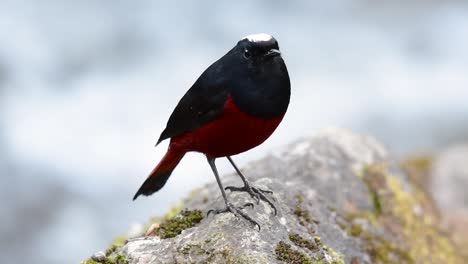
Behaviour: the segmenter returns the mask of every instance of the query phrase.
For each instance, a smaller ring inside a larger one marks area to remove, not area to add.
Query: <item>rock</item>
[[[148,227],[155,223],[160,224],[152,233],[156,235],[131,239],[110,254],[124,256],[129,263],[136,264],[163,263],[386,263],[466,263],[448,238],[441,233],[436,224],[438,220],[437,215],[425,205],[431,201],[422,190],[412,183],[380,143],[369,137],[357,135],[345,130],[334,129],[325,131],[311,138],[298,141],[258,161],[252,163],[242,170],[254,186],[274,191],[273,197],[279,214],[273,216],[273,211],[268,204],[261,202],[253,208],[249,207],[243,210],[261,224],[260,231],[246,221],[228,213],[207,217],[206,212],[213,208],[222,208],[224,204],[216,183],[209,184],[193,192],[176,211],[186,208],[174,218],[174,214],[150,221]],[[227,196],[236,206],[252,201],[248,194],[233,192]],[[233,174],[222,177],[223,185],[241,185],[240,178]]]
[[[468,245],[468,194],[467,190],[468,184],[468,144],[459,144],[451,147],[440,153],[434,161],[430,184],[429,188],[440,211],[442,216],[442,220],[445,227],[454,236],[454,240],[460,245],[460,248],[466,248]],[[468,251],[463,254],[468,255]]]
[[[99,251],[92,255],[91,259],[97,262],[101,262],[105,261],[106,257],[106,255],[103,251]]]
[[[467,190],[468,182],[468,145],[456,145],[442,152],[435,160],[431,180],[430,188],[436,203],[442,211],[456,210],[463,208],[468,208],[468,194]]]

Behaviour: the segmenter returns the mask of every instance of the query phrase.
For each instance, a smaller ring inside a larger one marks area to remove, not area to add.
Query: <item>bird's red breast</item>
[[[223,108],[223,112],[221,116],[194,130],[186,132],[171,139],[171,147],[181,148],[187,151],[195,151],[203,153],[210,157],[221,157],[233,155],[246,151],[264,142],[275,130],[283,118],[285,113],[280,114],[277,116],[266,120],[262,118],[252,116],[247,113],[240,110],[233,100],[232,96],[228,96]]]

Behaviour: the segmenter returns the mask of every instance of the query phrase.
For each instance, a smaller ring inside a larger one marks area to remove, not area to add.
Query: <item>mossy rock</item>
[[[259,231],[242,218],[229,213],[219,214],[202,219],[208,210],[221,208],[225,205],[215,182],[197,190],[165,216],[151,219],[151,235],[130,239],[122,246],[110,250],[112,258],[121,253],[125,255],[130,264],[158,263],[255,263],[370,264],[391,263],[458,264],[465,263],[449,238],[439,229],[437,212],[433,207],[429,194],[421,183],[425,181],[430,163],[429,159],[413,159],[399,166],[390,158],[384,147],[375,140],[345,131],[333,131],[290,145],[281,151],[241,170],[254,186],[273,190],[274,194],[267,194],[274,202],[279,212],[275,216],[269,205],[263,202],[241,210],[262,225]],[[228,194],[228,198],[233,205],[240,206],[253,200],[247,193],[233,192]],[[237,175],[228,175],[221,180],[225,186],[241,184]],[[183,207],[192,209],[180,212]]]
[[[199,210],[183,210],[180,214],[171,219],[168,220],[162,223],[156,231],[156,235],[164,239],[167,238],[171,238],[176,236],[180,234],[185,229],[193,227],[200,222],[203,218],[203,213]]]
[[[120,253],[112,257],[111,256],[107,256],[101,261],[91,259],[91,258],[81,262],[80,264],[127,264],[129,263],[125,255],[124,255]]]
[[[424,211],[423,203],[431,204],[430,198],[414,184],[410,184],[410,189],[404,188],[400,179],[390,174],[384,163],[365,165],[361,175],[369,190],[369,194],[374,203],[374,211],[365,213],[361,212],[348,215],[349,225],[343,225],[349,235],[361,238],[364,247],[371,257],[374,263],[387,263],[391,264],[402,263],[423,263],[427,264],[450,263],[464,263],[457,252],[452,242],[439,228],[437,224],[437,216],[432,209]],[[361,225],[352,221],[359,218],[367,220],[372,227],[367,230]]]

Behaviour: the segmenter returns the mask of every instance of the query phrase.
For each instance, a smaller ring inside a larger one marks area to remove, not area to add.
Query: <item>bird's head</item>
[[[280,86],[289,88],[289,77],[286,66],[279,49],[279,45],[276,39],[268,34],[261,33],[259,34],[254,34],[243,37],[231,50],[208,68],[206,74],[220,83],[229,83],[230,86],[255,87],[265,86],[266,87]]]
[[[226,87],[226,93],[232,95],[233,99],[239,108],[250,113],[250,114],[264,118],[269,118],[285,112],[289,103],[290,93],[290,81],[288,71],[279,49],[279,45],[276,39],[268,34],[261,33],[249,35],[239,40],[235,46],[223,56],[211,65],[196,82],[196,86]]]
[[[255,34],[246,36],[240,40],[237,44],[237,48],[242,54],[243,58],[247,60],[252,59],[256,60],[263,59],[271,57],[280,56],[281,54],[279,48],[278,43],[276,39],[270,35],[263,33]]]
[[[245,36],[222,58],[220,60],[221,67],[234,78],[240,77],[242,75],[247,77],[245,78],[267,78],[278,73],[280,75],[287,71],[283,61],[277,40],[270,35],[262,33]]]

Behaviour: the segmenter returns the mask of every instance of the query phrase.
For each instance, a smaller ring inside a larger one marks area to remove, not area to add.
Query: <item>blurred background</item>
[[[340,126],[373,135],[382,141],[397,155],[435,151],[454,142],[468,140],[468,3],[464,1],[374,1],[352,0],[308,1],[236,1],[232,4],[215,1],[168,1],[164,4],[152,0],[130,1],[54,0],[32,1],[0,0],[0,263],[76,263],[108,245],[112,239],[136,223],[145,222],[149,217],[162,214],[194,188],[214,179],[204,157],[199,154],[188,154],[175,172],[164,189],[151,197],[131,201],[132,196],[163,154],[168,143],[153,147],[176,103],[206,67],[223,55],[242,37],[251,33],[265,32],[274,35],[278,40],[290,73],[292,88],[291,104],[285,119],[275,134],[264,145],[235,158],[241,165],[260,157],[280,146],[329,126]],[[222,174],[233,171],[225,161],[219,161]]]

